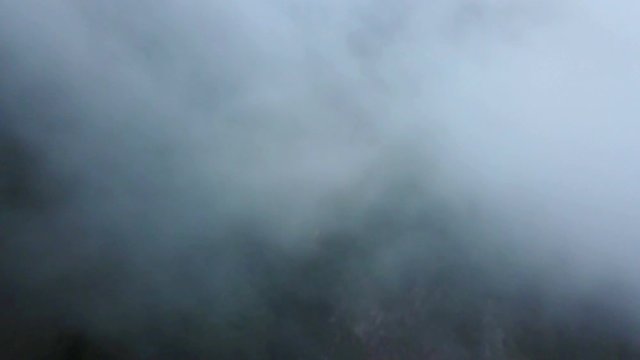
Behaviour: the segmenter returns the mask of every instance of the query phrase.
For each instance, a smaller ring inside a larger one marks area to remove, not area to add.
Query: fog
[[[156,1],[0,0],[0,282],[1,314],[0,353],[7,358],[437,359],[634,358],[638,355],[638,216],[640,212],[640,128],[638,124],[640,84],[640,28],[634,22],[640,7],[628,0],[604,5],[596,1],[497,0],[363,1]]]

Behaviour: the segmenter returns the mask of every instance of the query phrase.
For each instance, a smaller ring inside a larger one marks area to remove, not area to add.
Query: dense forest
[[[313,249],[293,250],[267,238],[256,224],[238,224],[223,234],[203,232],[190,246],[176,246],[167,254],[126,254],[120,238],[130,236],[105,228],[59,228],[51,214],[61,210],[76,190],[73,185],[46,173],[43,156],[5,132],[2,144],[2,338],[3,358],[82,359],[163,358],[262,359],[632,359],[640,357],[635,340],[629,337],[634,324],[602,297],[571,298],[554,292],[516,269],[506,254],[476,247],[473,238],[481,234],[457,231],[457,224],[466,220],[443,217],[447,210],[441,204],[425,202],[424,209],[407,211],[402,205],[417,201],[396,188],[387,190],[397,204],[374,203],[356,223],[313,234]],[[84,236],[100,238],[91,248],[73,243]],[[130,232],[149,231],[135,228]]]

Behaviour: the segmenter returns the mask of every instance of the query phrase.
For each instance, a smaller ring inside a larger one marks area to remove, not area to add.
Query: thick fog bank
[[[594,1],[491,0],[369,1],[148,1],[0,0],[0,339],[2,358],[399,359],[638,359],[638,218],[640,214],[638,96],[640,92],[640,28],[634,22],[638,6],[629,1],[604,5]]]

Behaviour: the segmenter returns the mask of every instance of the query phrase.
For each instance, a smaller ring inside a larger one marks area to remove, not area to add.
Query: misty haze
[[[16,359],[429,360],[640,359],[640,4],[632,1],[560,0],[232,0],[0,0],[0,359]]]

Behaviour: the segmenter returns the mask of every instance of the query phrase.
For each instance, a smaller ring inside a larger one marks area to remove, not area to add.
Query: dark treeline
[[[43,155],[7,130],[3,132],[1,160],[2,238],[2,355],[8,359],[113,359],[136,358],[284,359],[633,359],[639,356],[635,343],[625,337],[624,322],[614,310],[595,299],[563,302],[508,266],[507,259],[490,256],[487,251],[473,253],[469,235],[459,233],[430,210],[409,216],[399,208],[389,208],[387,203],[371,206],[359,228],[336,229],[316,235],[315,248],[301,253],[265,240],[259,229],[246,224],[191,247],[179,247],[169,257],[130,259],[114,250],[104,253],[105,246],[91,250],[85,255],[96,260],[65,271],[46,266],[48,248],[65,241],[63,236],[83,236],[72,232],[56,233],[55,226],[44,220],[59,208],[74,186],[47,174]],[[133,271],[133,262],[161,269],[163,290],[144,283],[148,276]],[[386,253],[410,246],[411,250],[397,270],[380,265]],[[109,229],[102,229],[101,241],[109,242]],[[167,298],[167,287],[179,296]],[[98,302],[100,307],[86,306]]]

